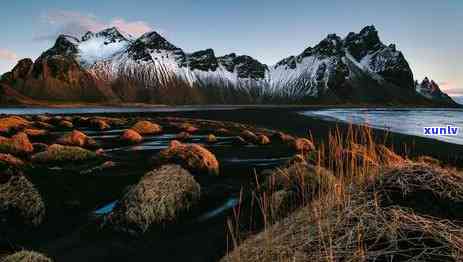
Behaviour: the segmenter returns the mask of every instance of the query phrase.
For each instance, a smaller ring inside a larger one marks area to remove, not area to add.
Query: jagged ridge
[[[117,28],[110,28],[96,33],[88,32],[80,38],[63,35],[59,36],[54,46],[45,52],[33,63],[29,60],[21,62],[3,78],[2,82],[31,97],[45,99],[49,97],[62,100],[101,100],[147,102],[160,102],[161,96],[187,94],[196,98],[190,100],[182,98],[180,102],[191,103],[304,103],[315,102],[344,103],[349,102],[383,104],[441,104],[453,105],[451,98],[439,91],[427,91],[429,84],[415,85],[412,72],[402,53],[393,45],[388,46],[382,43],[374,26],[367,26],[358,33],[349,33],[344,39],[332,33],[315,46],[305,49],[301,54],[283,59],[273,66],[267,66],[249,56],[232,54],[217,57],[211,48],[191,53],[185,52],[168,41],[156,32],[149,32],[136,39],[129,35],[121,33]]]

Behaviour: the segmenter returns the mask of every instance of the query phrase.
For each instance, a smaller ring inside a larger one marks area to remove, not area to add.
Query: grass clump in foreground
[[[143,234],[153,226],[163,226],[175,222],[180,217],[189,211],[199,201],[200,193],[200,186],[193,178],[188,171],[177,165],[164,165],[159,168],[145,174],[137,185],[131,187],[128,191],[116,205],[113,211],[105,218],[105,225],[117,231],[126,232],[133,235]]]
[[[244,231],[240,223],[247,218],[236,216],[228,221],[230,251],[221,261],[463,261],[463,225],[461,224],[463,184],[463,175],[455,170],[447,169],[434,165],[422,163],[416,163],[395,154],[391,149],[376,143],[367,128],[358,131],[350,129],[346,136],[341,136],[338,131],[331,135],[328,147],[320,145],[316,161],[318,167],[331,171],[324,174],[313,172],[324,177],[331,173],[334,179],[324,179],[325,183],[311,183],[319,186],[318,190],[298,191],[303,194],[303,198],[291,198],[290,204],[296,207],[294,212],[283,216],[271,211],[281,203],[278,198],[282,191],[277,190],[258,193],[259,206],[264,223],[263,227],[254,231]],[[310,175],[310,169],[293,168],[292,172],[286,169],[285,174],[293,173],[293,177],[306,177]],[[292,188],[300,187],[304,184],[300,179],[291,181]]]
[[[20,173],[9,170],[2,170],[0,176],[0,226],[5,226],[5,230],[8,225],[17,225],[38,226],[43,222],[45,215],[45,205],[39,192],[29,180]],[[6,226],[1,224],[6,223]]]
[[[54,145],[49,146],[47,150],[43,152],[40,152],[32,156],[32,161],[36,163],[53,163],[69,161],[73,162],[74,161],[84,161],[96,159],[98,158],[98,155],[94,152],[79,147],[71,146],[65,146],[57,144],[52,144]]]
[[[23,250],[7,256],[3,258],[0,258],[0,262],[52,262],[52,260],[42,254],[33,251],[29,251]]]

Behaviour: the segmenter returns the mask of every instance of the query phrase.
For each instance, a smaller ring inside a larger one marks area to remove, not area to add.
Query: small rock
[[[36,153],[46,151],[48,149],[48,145],[44,143],[32,143],[32,144],[34,148],[33,154],[34,153]]]
[[[22,131],[25,133],[30,137],[44,136],[48,134],[48,131],[41,129],[33,129],[29,128]]]
[[[216,130],[215,133],[216,134],[220,136],[227,136],[231,135],[231,131],[225,128],[220,128]]]
[[[257,140],[257,144],[261,145],[265,145],[270,144],[270,140],[266,135],[260,134],[262,135],[258,135]]]
[[[189,139],[190,139],[191,135],[190,133],[186,132],[182,132],[178,133],[175,137],[175,139],[181,141],[185,141]]]
[[[171,163],[178,164],[182,166],[191,172],[197,174],[208,174],[219,175],[219,163],[214,155],[210,151],[203,147],[199,145],[195,144],[183,144],[175,140],[171,142],[170,147],[159,152],[157,159],[160,164],[166,164]]]
[[[82,132],[75,130],[73,130],[73,131],[64,135],[57,140],[57,143],[63,145],[64,145],[93,148],[96,147],[96,142],[94,139],[90,138]]]
[[[73,123],[67,120],[60,120],[62,121],[58,122],[58,126],[62,128],[71,129],[74,127]]]
[[[184,131],[185,132],[190,133],[194,133],[198,131],[199,129],[195,126],[189,123],[184,123],[180,125],[180,129]]]
[[[217,137],[215,135],[211,134],[209,134],[206,139],[207,142],[210,143],[216,143],[217,141]]]
[[[315,146],[313,144],[309,139],[303,138],[297,138],[289,142],[289,146],[294,150],[299,153],[305,154],[311,151],[315,150]]]
[[[280,143],[287,143],[294,140],[294,136],[293,138],[292,136],[281,132],[277,132],[272,135],[271,138],[272,141],[276,141]]]
[[[34,126],[38,128],[45,129],[53,129],[54,127],[54,126],[50,124],[45,122],[38,121],[34,123]]]
[[[136,131],[132,129],[128,129],[124,131],[125,132],[121,135],[120,140],[122,140],[124,142],[130,143],[132,144],[136,144],[140,143],[143,139],[143,137]]]
[[[92,119],[88,122],[90,122],[91,127],[96,128],[100,130],[105,130],[111,128],[109,124],[105,121],[101,119],[95,118],[96,119]]]
[[[234,137],[232,141],[232,145],[237,146],[244,146],[249,144],[246,140],[239,136],[235,137]]]
[[[248,142],[252,143],[256,143],[258,140],[258,139],[257,135],[252,132],[248,130],[245,130],[240,133],[240,137],[241,137]]]
[[[153,135],[158,134],[162,132],[162,127],[157,124],[153,123],[149,121],[139,121],[130,129],[132,129],[137,132],[141,135]]]

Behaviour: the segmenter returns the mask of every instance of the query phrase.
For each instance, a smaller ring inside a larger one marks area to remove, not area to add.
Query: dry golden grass
[[[364,127],[357,129],[351,127],[345,136],[337,129],[331,135],[327,145],[319,145],[318,150],[305,156],[318,165],[310,170],[302,168],[306,164],[300,160],[288,167],[281,169],[278,176],[270,176],[274,189],[256,193],[264,223],[262,231],[247,238],[250,232],[243,232],[240,223],[242,218],[236,216],[228,221],[232,251],[221,260],[226,261],[463,261],[463,229],[454,215],[462,210],[463,180],[462,174],[433,165],[423,164],[416,164],[404,157],[395,154],[392,149],[376,142],[369,129]],[[450,213],[445,220],[419,205],[419,201],[401,202],[396,200],[386,203],[384,197],[391,199],[389,192],[400,193],[399,199],[407,194],[417,194],[418,200],[422,191],[428,191],[445,202],[456,203],[456,212]],[[292,205],[298,209],[287,216],[274,211],[281,209],[282,199],[285,206]],[[300,194],[298,198],[294,198],[294,191]],[[308,184],[312,185],[311,190],[306,189]],[[327,171],[320,173],[317,169]]]
[[[53,261],[49,258],[39,253],[33,251],[29,251],[23,250],[24,251],[19,251],[13,254],[7,256],[3,258],[0,258],[0,262],[51,262]]]

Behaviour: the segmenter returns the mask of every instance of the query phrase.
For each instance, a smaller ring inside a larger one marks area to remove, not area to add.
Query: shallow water
[[[424,108],[412,109],[366,108],[359,108],[357,109],[330,109],[306,111],[300,113],[304,115],[332,121],[339,121],[356,124],[365,124],[371,127],[393,132],[430,138],[451,143],[463,145],[463,109],[422,109]],[[459,127],[459,131],[457,135],[449,135],[429,136],[424,134],[424,127],[439,127],[449,125]]]

